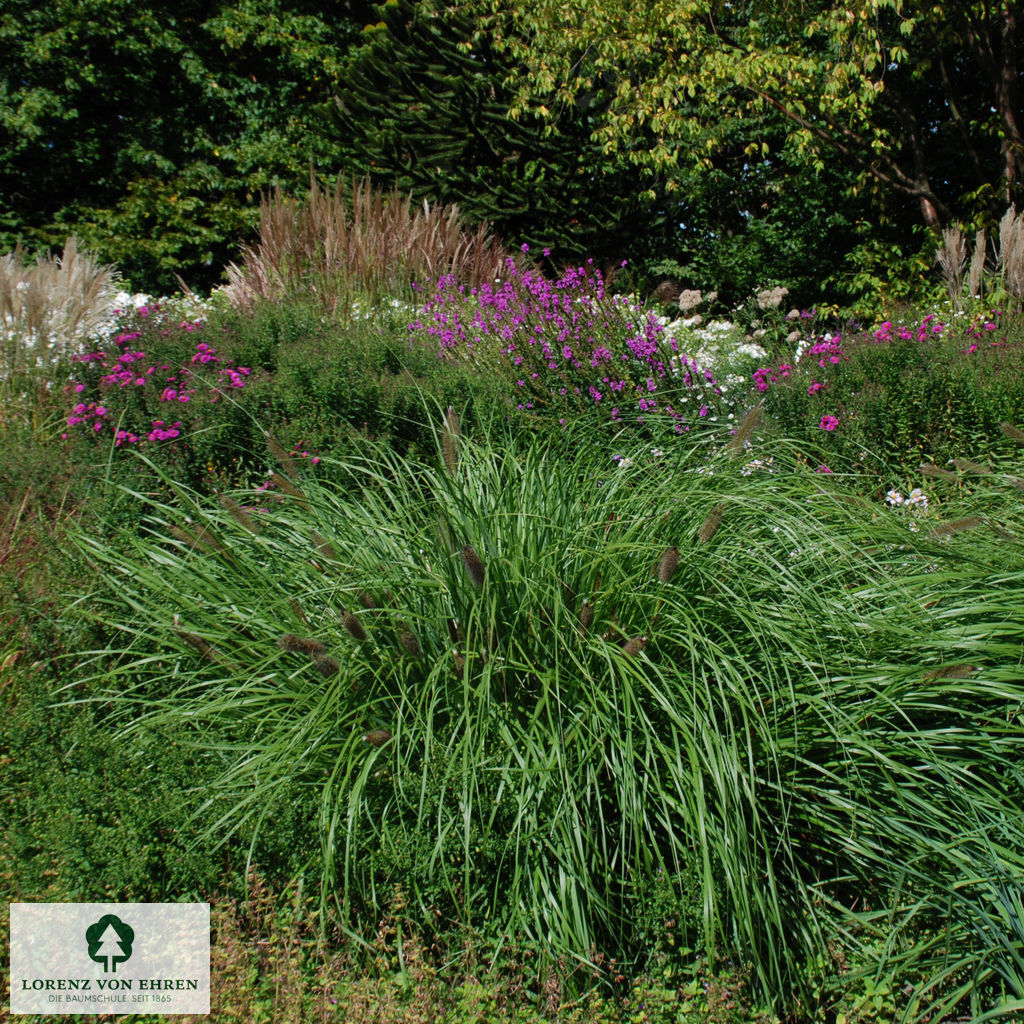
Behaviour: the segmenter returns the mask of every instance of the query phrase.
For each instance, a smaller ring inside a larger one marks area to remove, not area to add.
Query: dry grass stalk
[[[363,742],[376,747],[382,747],[392,736],[391,732],[386,729],[374,729],[366,733],[362,738]]]
[[[760,423],[762,417],[764,401],[762,400],[747,412],[738,429],[726,446],[727,451],[734,452],[742,449]]]
[[[367,634],[365,629],[362,624],[354,614],[347,610],[342,613],[341,620],[343,626],[350,636],[361,642],[367,640]]]
[[[661,558],[657,572],[657,578],[662,583],[669,583],[676,572],[678,565],[679,551],[678,547],[673,546],[666,549]]]
[[[957,474],[933,464],[924,463],[920,465],[920,471],[926,476],[954,481],[959,479]]]
[[[57,359],[71,355],[81,342],[100,327],[107,318],[117,290],[119,275],[113,267],[100,265],[89,256],[79,252],[76,238],[66,240],[62,256],[46,255],[30,266],[21,247],[0,257],[0,330],[6,339],[3,348],[3,375],[23,372],[41,364],[49,366]]]
[[[943,538],[948,537],[956,533],[963,532],[977,527],[984,524],[986,521],[983,517],[975,516],[969,516],[942,524],[936,527],[932,532],[933,536],[937,538]]]
[[[300,605],[297,599],[291,598],[293,599],[289,599],[289,606],[295,615],[301,622],[307,626],[309,626],[309,619]]]
[[[1024,431],[1013,424],[1008,422],[1004,422],[1000,424],[1000,428],[1004,435],[1021,444],[1024,444]]]
[[[396,292],[413,280],[434,279],[450,272],[472,287],[494,280],[510,256],[485,223],[472,230],[463,223],[457,207],[416,204],[396,189],[386,194],[372,187],[367,181],[347,183],[339,179],[332,191],[323,188],[312,177],[308,199],[302,205],[284,197],[279,188],[261,200],[258,244],[242,249],[242,265],[229,264],[227,294],[233,305],[244,307],[259,299],[272,299],[302,291],[314,293],[329,312],[337,312],[349,299],[354,286],[378,295]]]
[[[699,543],[704,544],[708,543],[712,538],[720,526],[722,521],[724,506],[724,502],[718,502],[714,507],[704,521],[698,533],[698,539]]]
[[[231,671],[240,671],[239,667],[227,657],[215,646],[197,634],[181,629],[178,624],[179,618],[175,613],[174,620],[174,632],[183,640],[208,660],[224,667]]]
[[[173,524],[169,530],[175,537],[183,542],[192,550],[197,550],[229,556],[230,552],[224,544],[208,529],[202,526],[197,526],[195,532]]]
[[[482,589],[485,579],[485,567],[480,557],[472,546],[466,545],[462,547],[461,555],[464,567],[475,589]]]
[[[979,475],[989,475],[993,472],[989,467],[965,458],[956,458],[952,460],[955,467],[963,473],[967,473]]]

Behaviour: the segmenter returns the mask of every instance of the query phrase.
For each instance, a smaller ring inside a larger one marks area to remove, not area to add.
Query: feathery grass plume
[[[956,474],[948,470],[942,468],[934,464],[922,463],[919,468],[922,474],[926,476],[953,481],[956,481],[960,478]]]
[[[979,230],[976,234],[973,253],[968,273],[968,289],[971,297],[980,297],[986,258],[986,235],[984,230]]]
[[[279,465],[289,477],[294,479],[298,477],[299,465],[298,460],[268,431],[264,431],[265,436],[270,452]]]
[[[457,471],[458,457],[457,447],[459,435],[459,426],[458,419],[453,407],[449,406],[445,415],[441,438],[444,461],[450,475],[454,477]]]
[[[740,450],[749,439],[761,421],[764,403],[763,399],[747,411],[738,429],[726,446],[726,451],[733,452]]]
[[[367,634],[362,624],[351,611],[345,610],[341,617],[342,624],[346,631],[355,639],[361,642],[367,640]]]
[[[464,545],[461,550],[461,556],[466,571],[474,587],[479,590],[483,586],[485,579],[485,567],[480,557],[472,546]]]
[[[1024,297],[1024,211],[1018,214],[1015,208],[1010,206],[999,223],[999,237],[998,270],[1004,287],[1009,294],[1016,296],[1019,304]]]
[[[327,650],[326,646],[318,640],[300,637],[294,634],[283,634],[277,641],[279,647],[287,651],[295,653],[302,653],[311,655],[324,654]]]
[[[375,747],[382,747],[392,736],[391,732],[386,729],[374,729],[363,735],[362,740],[366,743]]]
[[[398,622],[397,636],[398,642],[402,649],[409,655],[414,658],[418,658],[423,656],[423,649],[418,639],[405,622]]]
[[[713,508],[704,521],[698,533],[698,539],[699,543],[704,544],[708,543],[720,527],[722,520],[724,508],[724,502],[719,502]]]
[[[1005,480],[1017,489],[1024,490],[1024,479],[1010,475],[1006,475]]]
[[[1002,432],[1011,439],[1021,444],[1024,444],[1024,431],[1010,422],[1004,422],[999,425]]]
[[[257,533],[258,528],[256,523],[240,504],[224,494],[217,492],[217,498],[222,507],[241,525],[250,532]]]
[[[951,461],[962,473],[970,473],[980,475],[988,475],[993,472],[989,467],[965,458],[956,458]]]
[[[624,643],[622,647],[623,652],[626,656],[631,657],[635,656],[645,649],[648,643],[648,637],[644,636],[634,636]]]
[[[324,559],[335,562],[341,561],[329,541],[316,531],[311,531],[311,539],[316,550]]]
[[[934,256],[943,273],[953,304],[959,309],[961,305],[961,296],[963,275],[967,262],[967,244],[961,228],[955,224],[943,229],[942,237],[943,243]]]
[[[289,601],[289,605],[292,611],[299,620],[304,624],[308,626],[309,624],[309,620],[303,609],[301,607],[297,599],[291,598]]]
[[[962,679],[970,676],[975,671],[976,667],[968,664],[958,664],[960,665],[942,666],[928,672],[922,677],[927,681],[942,679]]]
[[[455,666],[457,671],[460,675],[464,672],[465,666],[465,659],[457,650],[453,650],[452,653]]]
[[[312,656],[312,662],[317,671],[325,678],[329,678],[335,675],[341,669],[339,664],[332,656],[321,654],[316,654]]]
[[[287,478],[278,472],[274,472],[270,478],[271,482],[282,492],[296,498],[305,505],[306,501],[306,495]]]
[[[657,578],[662,583],[669,583],[677,570],[679,551],[677,546],[671,546],[665,550],[661,558],[657,572]]]
[[[984,524],[986,521],[983,517],[977,516],[969,516],[942,524],[933,529],[932,535],[937,538],[942,538],[950,536],[957,533],[972,529]]]

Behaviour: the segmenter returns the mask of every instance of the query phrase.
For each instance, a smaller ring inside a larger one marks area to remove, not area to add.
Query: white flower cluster
[[[929,505],[928,498],[920,488],[915,488],[905,498],[898,489],[893,488],[887,492],[885,500],[890,507],[903,509],[911,513],[912,518],[908,524],[909,528],[912,532],[919,532],[920,528],[918,517],[927,512]]]

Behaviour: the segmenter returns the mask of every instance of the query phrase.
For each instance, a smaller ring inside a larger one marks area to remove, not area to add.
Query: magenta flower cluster
[[[567,268],[555,282],[534,270],[521,270],[509,259],[504,281],[468,290],[449,275],[438,280],[423,305],[421,316],[408,326],[413,333],[429,340],[441,357],[498,362],[506,367],[514,384],[516,407],[525,413],[547,407],[604,409],[613,422],[642,422],[653,412],[669,417],[677,434],[689,429],[675,393],[701,384],[720,394],[712,373],[700,369],[694,360],[679,351],[676,341],[664,339],[664,327],[657,318],[623,297],[608,294],[603,276],[590,259],[585,265]]]
[[[154,396],[157,403],[170,403],[181,409],[203,392],[214,403],[229,390],[243,388],[252,370],[248,367],[237,367],[221,359],[211,345],[201,340],[196,342],[194,352],[184,366],[174,369],[169,364],[153,362],[139,345],[142,338],[140,330],[122,331],[114,337],[112,349],[91,352],[71,357],[73,361],[94,367],[100,374],[94,380],[106,402],[118,405],[116,395],[127,391],[136,392],[142,397]],[[132,430],[114,423],[106,404],[77,402],[67,418],[67,426],[83,428],[93,435],[102,434],[109,423],[115,446],[138,443],[143,439],[154,442],[172,440],[181,435],[182,420],[150,419],[148,427]],[[182,321],[177,329],[189,334],[201,332],[201,321]],[[78,396],[86,390],[87,384],[79,380],[71,380],[64,390]],[[154,307],[141,307],[135,313],[145,319],[154,311]],[[171,335],[173,328],[161,331],[163,336]]]
[[[927,314],[916,328],[905,326],[896,327],[889,321],[883,322],[872,334],[873,340],[878,343],[889,343],[895,338],[906,341],[915,339],[920,342],[925,342],[931,337],[941,335],[945,329],[945,325],[937,319],[935,314]]]

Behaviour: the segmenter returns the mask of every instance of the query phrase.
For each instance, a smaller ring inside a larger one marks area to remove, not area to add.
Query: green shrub
[[[969,456],[1000,457],[1010,450],[998,427],[1003,421],[1020,422],[1024,417],[1024,319],[995,312],[969,322],[959,319],[943,325],[932,313],[910,328],[885,322],[872,331],[809,339],[798,363],[757,370],[754,383],[765,393],[766,411],[781,435],[825,444],[830,465],[869,465],[885,472],[913,476],[922,462],[944,464],[955,458]]]

